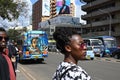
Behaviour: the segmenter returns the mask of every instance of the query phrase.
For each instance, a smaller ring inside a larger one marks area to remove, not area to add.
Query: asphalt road
[[[23,64],[19,64],[19,68],[21,72],[20,73],[16,73],[18,74],[17,76],[17,80],[51,80],[52,78],[53,72],[54,74],[56,67],[57,69],[57,66],[59,63],[60,62],[63,60],[63,55],[54,53],[50,53],[48,58],[46,58],[46,59],[43,63],[31,62],[30,61],[28,62]],[[120,60],[118,60],[111,58],[101,58],[97,57],[97,58],[94,59],[96,60],[87,60],[79,61],[78,65],[85,69],[87,73],[91,76],[93,80],[119,80],[120,78]]]

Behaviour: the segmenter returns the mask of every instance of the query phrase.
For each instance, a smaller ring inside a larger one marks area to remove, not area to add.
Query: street
[[[43,63],[32,62],[28,62],[23,64],[19,64],[19,65],[18,69],[19,68],[21,72],[19,73],[17,73],[17,80],[51,80],[52,78],[53,72],[54,74],[56,67],[57,69],[57,66],[59,63],[60,62],[63,60],[63,55],[53,52],[55,53],[49,53],[49,55]],[[111,58],[100,58],[98,57],[93,60],[87,60],[79,61],[78,65],[85,69],[87,73],[91,76],[93,80],[118,80],[120,77],[120,68],[119,70],[120,66],[120,60],[118,60]]]

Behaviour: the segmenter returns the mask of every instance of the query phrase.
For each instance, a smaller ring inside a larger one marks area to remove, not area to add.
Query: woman
[[[53,80],[91,80],[91,77],[86,73],[84,69],[83,69],[79,66],[77,64],[79,60],[81,60],[85,59],[86,51],[86,45],[85,45],[83,40],[79,34],[75,31],[74,31],[70,28],[62,28],[58,29],[54,32],[53,37],[56,41],[56,45],[58,50],[63,54],[64,54],[64,59],[59,65],[55,73],[54,72]]]

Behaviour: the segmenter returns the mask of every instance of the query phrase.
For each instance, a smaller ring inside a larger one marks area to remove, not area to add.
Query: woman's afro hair
[[[67,46],[70,42],[70,37],[71,39],[72,35],[78,34],[77,31],[73,30],[73,28],[71,28],[65,27],[67,28],[61,28],[55,29],[57,30],[53,33],[53,37],[56,42],[56,46],[59,51],[64,54],[66,52],[65,47],[66,44]]]

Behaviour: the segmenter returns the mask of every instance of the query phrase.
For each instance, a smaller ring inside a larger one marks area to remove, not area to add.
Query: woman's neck
[[[68,56],[70,57],[65,57],[64,60],[64,62],[71,62],[75,64],[77,64],[78,61],[73,58],[74,57]]]

